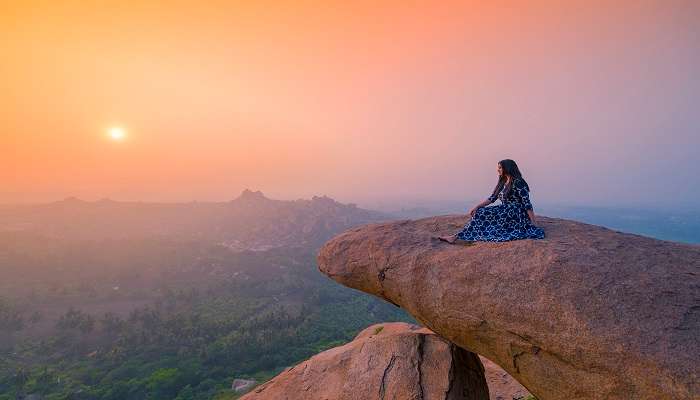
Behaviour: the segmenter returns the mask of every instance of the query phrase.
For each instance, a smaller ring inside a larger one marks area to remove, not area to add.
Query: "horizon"
[[[109,202],[126,204],[171,205],[199,203],[204,204],[213,204],[228,203],[240,197],[247,191],[254,193],[260,192],[267,200],[287,202],[302,201],[310,201],[314,198],[328,198],[343,205],[353,205],[370,211],[389,212],[389,213],[423,208],[436,212],[447,210],[458,210],[457,204],[464,203],[464,214],[471,203],[482,200],[477,198],[465,199],[375,199],[374,201],[362,202],[347,201],[324,194],[313,194],[309,197],[283,198],[272,197],[258,189],[245,188],[237,195],[222,199],[201,200],[197,199],[188,200],[162,201],[125,200],[106,197],[98,198],[83,198],[75,196],[69,196],[59,199],[36,202],[0,202],[0,207],[29,206],[39,206],[70,201],[76,201],[90,204],[104,202]],[[642,204],[631,205],[627,204],[575,204],[551,202],[538,202],[539,206],[549,211],[560,208],[602,210],[655,211],[671,214],[691,214],[700,213],[700,206],[679,210],[673,207],[654,207]],[[539,214],[544,216],[548,214]]]

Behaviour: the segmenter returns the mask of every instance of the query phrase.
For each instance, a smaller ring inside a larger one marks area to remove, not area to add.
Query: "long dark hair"
[[[517,165],[514,160],[508,159],[500,160],[499,163],[504,173],[500,176],[496,186],[493,191],[492,196],[496,196],[503,188],[506,183],[507,176],[511,176],[511,182],[507,186],[504,191],[504,197],[508,197],[512,188],[513,181],[517,179],[522,180],[526,187],[529,192],[529,187],[527,183],[524,179]]]

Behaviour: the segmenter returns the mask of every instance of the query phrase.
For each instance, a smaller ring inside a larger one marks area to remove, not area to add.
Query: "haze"
[[[446,200],[485,198],[493,187],[497,160],[510,157],[518,162],[532,188],[534,201],[566,204],[672,206],[699,206],[700,190],[696,159],[700,143],[700,75],[700,3],[692,1],[528,2],[322,2],[51,2],[9,1],[0,5],[0,182],[0,203],[45,202],[72,196],[88,199],[161,201],[228,200],[248,187],[280,200],[326,195],[343,202],[369,203],[387,199]],[[121,141],[109,140],[108,132],[117,126],[128,133]]]

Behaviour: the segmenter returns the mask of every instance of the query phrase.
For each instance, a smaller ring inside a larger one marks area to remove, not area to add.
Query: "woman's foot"
[[[457,235],[453,235],[449,236],[444,236],[432,237],[432,239],[434,239],[445,242],[449,244],[454,244],[465,245],[467,246],[475,244],[475,241],[467,240],[465,240],[457,238]]]
[[[451,244],[455,244],[457,239],[456,235],[453,235],[449,236],[444,236],[432,237],[435,239]]]
[[[464,240],[457,238],[457,235],[453,235],[449,236],[438,236],[433,238],[436,239],[446,243],[453,244],[460,244],[467,245],[474,244],[474,240]]]
[[[456,239],[453,237],[438,237],[438,239],[442,241],[450,244],[454,244]]]

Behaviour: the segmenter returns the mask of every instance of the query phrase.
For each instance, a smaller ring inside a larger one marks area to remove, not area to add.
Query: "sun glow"
[[[107,132],[110,139],[114,141],[123,141],[126,137],[126,131],[121,127],[110,127]]]

